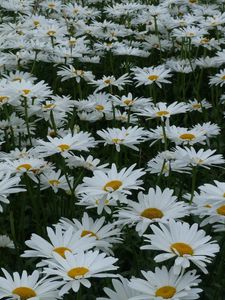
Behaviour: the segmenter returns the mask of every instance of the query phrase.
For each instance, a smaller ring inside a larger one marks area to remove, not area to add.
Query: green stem
[[[191,205],[193,201],[194,193],[196,185],[197,173],[197,167],[193,167],[192,172],[192,182],[191,197],[189,203]]]

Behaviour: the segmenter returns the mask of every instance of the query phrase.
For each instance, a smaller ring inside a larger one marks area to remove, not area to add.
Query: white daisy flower
[[[170,175],[170,172],[187,173],[191,170],[190,166],[188,166],[187,162],[175,157],[173,152],[171,151],[165,151],[160,153],[155,157],[153,159],[149,160],[147,164],[148,168],[146,170],[153,174],[163,175],[167,177]]]
[[[91,171],[103,169],[107,169],[105,168],[109,165],[108,163],[104,164],[100,164],[100,160],[97,158],[95,158],[91,155],[90,155],[86,158],[85,158],[82,156],[71,156],[66,159],[66,164],[67,164],[69,168],[74,169],[72,168],[82,167],[86,169]]]
[[[131,194],[130,190],[135,189],[141,189],[140,184],[141,186],[142,182],[139,178],[146,173],[140,169],[134,170],[136,163],[128,168],[124,168],[118,172],[115,164],[112,164],[111,169],[105,171],[101,170],[97,170],[93,172],[93,177],[83,177],[83,183],[77,187],[76,193],[78,194],[95,195],[103,198],[108,197],[118,200],[122,201],[126,196]]]
[[[167,103],[163,102],[158,102],[155,106],[145,107],[143,109],[139,109],[138,111],[138,115],[143,116],[145,116],[151,119],[154,118],[162,118],[160,119],[169,118],[173,115],[187,112],[188,108],[185,102],[173,102],[172,104],[168,105]]]
[[[167,137],[172,141],[178,145],[181,144],[187,144],[192,145],[196,143],[199,143],[204,144],[206,139],[206,135],[205,135],[204,131],[197,128],[190,129],[178,127],[174,126],[168,126],[167,129]]]
[[[23,257],[33,257],[37,258],[37,257],[50,259],[54,259],[54,253],[56,253],[62,257],[65,257],[65,252],[68,251],[71,253],[75,253],[93,248],[95,245],[95,239],[92,237],[81,236],[80,232],[74,232],[73,226],[69,226],[65,231],[62,226],[58,224],[55,226],[55,230],[47,226],[47,234],[50,242],[40,236],[36,234],[32,234],[31,239],[26,241],[25,244],[33,250],[25,250],[24,254],[20,255]],[[39,265],[43,266],[44,262],[43,260]]]
[[[217,86],[218,84],[221,88],[225,83],[225,69],[221,70],[219,70],[221,71],[213,76],[210,76],[210,80],[209,82],[210,86],[215,85]]]
[[[182,148],[178,146],[174,149],[174,154],[176,158],[182,160],[182,161],[186,161],[187,165],[203,167],[209,170],[211,166],[217,166],[224,165],[225,161],[222,155],[220,154],[214,154],[217,150],[213,150],[207,149],[208,150],[200,149],[197,151],[192,147],[189,148],[187,147]]]
[[[113,265],[118,259],[111,257],[107,257],[105,253],[99,253],[99,251],[89,251],[85,253],[82,251],[76,254],[73,254],[66,250],[65,254],[65,258],[56,253],[54,256],[55,258],[55,262],[49,260],[49,267],[44,269],[44,273],[48,275],[52,276],[61,282],[63,281],[63,285],[59,291],[59,295],[62,296],[67,293],[71,289],[76,293],[80,288],[81,283],[87,288],[91,288],[91,283],[89,279],[94,277],[101,278],[111,277],[115,277],[116,275],[107,272],[115,270],[119,267]]]
[[[68,157],[72,155],[70,152],[73,151],[88,151],[88,150],[96,145],[96,143],[93,137],[91,137],[90,133],[81,131],[72,135],[73,134],[68,134],[63,137],[57,137],[53,138],[49,136],[47,137],[49,141],[37,140],[40,145],[37,149],[41,154],[42,155],[46,157],[58,153],[62,155],[64,157]]]
[[[116,86],[119,90],[123,90],[124,86],[125,85],[131,82],[127,73],[116,79],[114,76],[106,76],[104,75],[102,79],[97,80],[93,80],[89,83],[96,86],[97,86],[95,92],[97,92],[107,87],[111,87]]]
[[[212,259],[219,250],[219,245],[215,241],[211,241],[211,236],[206,235],[205,231],[198,229],[198,223],[191,225],[187,223],[175,222],[174,220],[170,220],[168,224],[159,224],[159,227],[152,225],[150,226],[154,234],[146,235],[146,242],[150,243],[150,245],[142,246],[141,249],[145,249],[162,251],[165,253],[157,255],[154,259],[157,262],[161,262],[175,257],[174,268],[175,272],[179,273],[182,268],[188,268],[191,262],[194,264],[206,274],[207,272],[206,265],[212,261]]]
[[[40,279],[40,273],[36,270],[29,276],[26,271],[23,271],[21,275],[16,272],[11,275],[4,269],[2,269],[3,273],[4,273],[5,277],[0,277],[0,299],[12,299],[25,300],[32,299],[47,300],[45,299],[51,300],[60,299],[57,288],[62,284],[52,279],[48,279],[45,277]]]
[[[109,223],[105,224],[105,217],[102,217],[95,220],[87,215],[86,211],[83,215],[81,222],[79,220],[75,219],[70,220],[65,218],[61,218],[60,220],[60,224],[67,230],[68,228],[72,226],[75,232],[80,232],[80,236],[82,237],[89,236],[95,238],[95,239],[96,245],[95,243],[96,248],[102,249],[105,252],[109,252],[109,250],[115,243],[119,243],[121,239],[120,238],[120,229],[115,227],[115,224],[113,224]]]
[[[196,275],[196,271],[189,271],[185,273],[181,272],[182,273],[175,274],[173,267],[168,270],[164,265],[161,269],[157,267],[154,272],[150,271],[146,272],[142,270],[142,274],[144,277],[144,279],[134,278],[131,279],[129,286],[137,292],[140,293],[136,296],[129,298],[129,300],[144,300],[148,299],[155,300],[163,299],[180,300],[184,299],[193,300],[199,298],[199,293],[203,290],[197,287],[200,282],[199,275]]]
[[[101,138],[105,140],[104,145],[111,144],[111,145],[115,145],[117,151],[120,152],[120,148],[122,144],[123,145],[127,147],[137,151],[139,150],[137,146],[134,145],[139,144],[142,142],[146,140],[147,131],[144,130],[144,129],[137,126],[133,127],[129,126],[131,127],[125,128],[126,127],[118,128],[110,128],[99,130],[98,129],[97,133]]]
[[[201,112],[212,107],[212,106],[209,102],[204,99],[200,101],[199,101],[196,99],[192,100],[189,100],[188,104],[189,110],[190,111],[197,111]]]
[[[142,69],[138,67],[132,68],[131,71],[132,69],[134,75],[134,79],[138,82],[137,85],[137,86],[144,85],[150,85],[154,83],[161,88],[162,87],[161,83],[172,83],[166,79],[170,78],[173,75],[171,74],[170,73],[170,69],[166,69],[165,66],[161,65],[160,66],[154,67],[145,67]]]
[[[70,177],[67,178],[63,175],[61,175],[61,170],[58,170],[57,172],[54,170],[45,170],[40,176],[40,185],[41,190],[43,190],[51,187],[55,193],[57,193],[59,189],[64,189],[62,190],[69,191],[70,189],[67,180],[71,180],[69,181],[72,182],[72,178]]]
[[[116,223],[125,225],[128,224],[131,226],[136,224],[136,231],[140,234],[138,235],[143,235],[151,223],[167,223],[171,219],[178,219],[183,217],[188,214],[187,207],[183,201],[177,201],[177,197],[173,195],[174,191],[168,188],[164,189],[163,191],[156,185],[156,189],[150,188],[147,195],[142,193],[144,192],[139,192],[138,197],[138,202],[128,200],[128,206],[124,209],[119,209],[118,214],[115,215],[119,219]]]

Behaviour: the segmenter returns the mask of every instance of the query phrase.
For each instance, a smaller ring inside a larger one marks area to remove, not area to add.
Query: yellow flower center
[[[108,191],[106,192],[111,191],[115,191],[119,189],[122,185],[122,181],[118,180],[111,180],[113,181],[109,181],[108,184],[107,182],[103,188],[103,190]]]
[[[149,80],[154,81],[158,79],[160,77],[157,75],[149,75],[148,78]]]
[[[68,271],[67,274],[70,277],[76,279],[74,278],[84,277],[85,274],[89,272],[89,269],[88,269],[84,267],[77,267],[75,268],[74,268]]]
[[[39,21],[33,21],[34,26],[37,27],[41,24],[40,23]]]
[[[65,247],[56,247],[58,248],[54,248],[53,251],[57,253],[64,258],[65,258],[65,252],[67,251],[72,252],[69,248]]]
[[[50,3],[49,2],[48,7],[52,9],[55,8],[55,4],[54,3]]]
[[[221,215],[225,216],[225,205],[220,206],[218,209],[217,207],[217,212],[220,216]]]
[[[42,106],[44,107],[42,108],[46,109],[50,109],[55,107],[55,104],[46,104]]]
[[[27,164],[29,163],[25,164],[27,163],[23,164],[20,165],[15,169],[20,170],[26,169],[28,171],[32,168],[31,164]]]
[[[12,294],[18,295],[19,296],[21,300],[26,300],[36,296],[37,295],[35,291],[32,289],[28,287],[17,287],[19,288],[15,288],[12,292]]]
[[[58,148],[63,152],[70,149],[70,145],[66,144],[60,144],[62,145],[58,145]]]
[[[55,32],[57,31],[51,30],[46,33],[48,34],[46,35],[53,36],[57,33]]]
[[[100,111],[104,110],[104,106],[102,105],[96,105],[95,108],[96,110]]]
[[[10,98],[6,96],[0,96],[0,103],[2,103]]]
[[[194,251],[193,251],[192,247],[185,243],[180,242],[172,244],[170,248],[173,252],[177,254],[178,252],[179,254],[179,256],[188,255],[193,255]]]
[[[23,89],[22,92],[26,95],[27,95],[32,91],[29,89]]]
[[[208,38],[205,38],[201,39],[200,43],[201,41],[201,44],[205,44],[209,43],[209,39]]]
[[[155,114],[160,117],[168,115],[170,113],[167,111],[160,111]]]
[[[127,99],[122,102],[127,105],[132,105],[133,103],[133,101],[129,99]]]
[[[194,104],[191,106],[195,109],[197,109],[201,108],[201,104],[197,103],[198,104]]]
[[[94,237],[98,238],[96,234],[94,232],[87,230],[83,230],[81,234],[81,238],[82,237],[89,235],[93,237]]]
[[[197,0],[189,0],[190,3],[197,3],[199,1]]]
[[[111,80],[110,79],[106,79],[105,81],[104,79],[104,83],[108,85],[111,84]]]
[[[186,140],[192,141],[192,140],[196,138],[197,137],[193,134],[189,133],[184,133],[186,134],[181,134],[180,137],[181,139]]]
[[[112,142],[116,144],[120,144],[123,140],[124,139],[114,138],[113,137]]]
[[[76,74],[79,76],[83,76],[84,75],[84,71],[82,70],[76,70]]]
[[[60,184],[60,181],[55,179],[50,180],[48,181],[50,185],[57,186]]]
[[[176,288],[172,286],[164,286],[162,287],[157,289],[155,293],[155,296],[158,297],[162,297],[164,299],[168,299],[172,298],[175,294],[176,292]]]
[[[110,201],[106,199],[104,202],[105,205],[107,205],[111,202]],[[98,203],[100,203],[98,199],[94,202],[98,205],[100,204]]]
[[[223,80],[225,80],[225,75],[224,75],[220,78]]]
[[[204,205],[205,208],[212,208],[212,205],[208,204]]]
[[[146,218],[151,219],[162,218],[164,215],[162,211],[156,208],[148,208],[144,210],[141,214],[141,216]]]
[[[76,44],[76,40],[69,40],[69,45],[74,46]]]
[[[21,82],[22,80],[22,78],[20,77],[15,77],[15,78],[11,80],[13,81],[17,81]]]

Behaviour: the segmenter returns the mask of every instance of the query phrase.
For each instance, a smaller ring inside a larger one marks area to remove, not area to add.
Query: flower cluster
[[[0,0],[0,241],[1,260],[0,299],[35,300],[75,299],[80,300],[164,300],[224,299],[223,278],[225,247],[224,236],[225,226],[224,117],[225,105],[225,8],[223,0],[156,0],[152,1],[48,0]]]

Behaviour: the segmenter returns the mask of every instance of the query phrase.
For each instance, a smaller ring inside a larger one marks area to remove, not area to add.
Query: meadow
[[[215,300],[225,299],[225,133],[224,113],[225,109],[225,0],[206,1],[196,0],[21,0],[0,0],[0,256],[0,299],[31,300],[190,300],[194,299]]]

